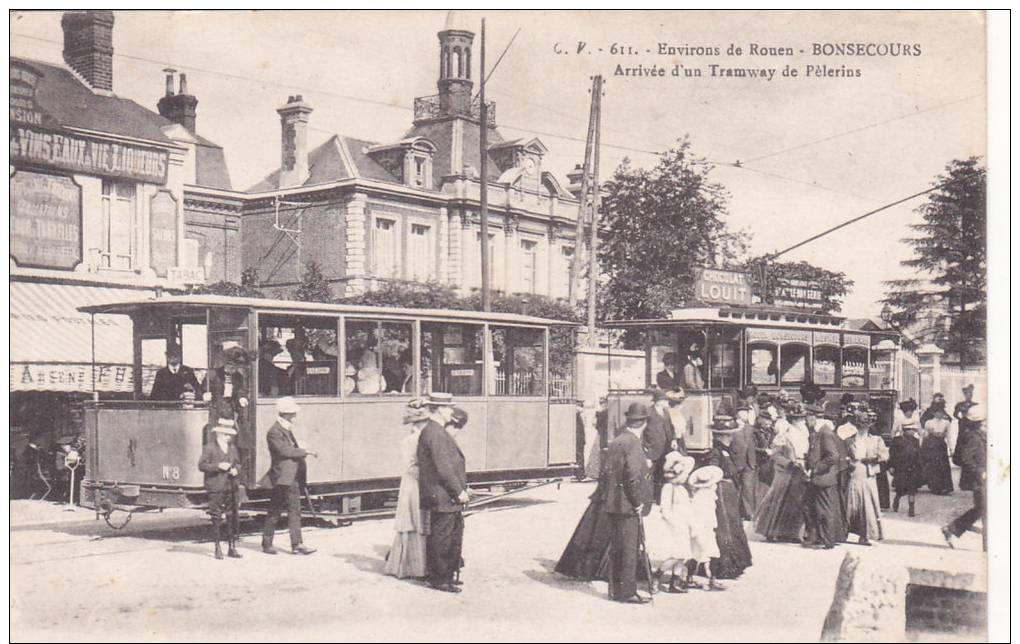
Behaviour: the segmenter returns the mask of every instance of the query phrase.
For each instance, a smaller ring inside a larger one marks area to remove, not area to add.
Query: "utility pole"
[[[576,224],[575,245],[570,277],[568,298],[571,309],[577,304],[580,275],[581,250],[584,244],[584,226],[587,219],[587,202],[589,191],[589,184],[592,153],[594,142],[594,133],[596,126],[596,115],[597,103],[600,96],[601,76],[595,76],[593,80],[591,91],[592,96],[588,127],[579,201],[579,206]]]
[[[482,300],[482,309],[486,312],[491,310],[488,222],[487,186],[487,109],[485,97],[485,84],[486,80],[485,61],[485,19],[481,18],[480,58],[480,69],[479,78],[481,79],[479,95],[480,103],[479,117],[480,123],[480,138],[479,142],[480,158],[480,216]]]
[[[599,179],[602,78],[599,74],[594,80],[593,89],[593,108],[595,119],[591,189],[592,194],[591,209],[589,254],[588,289],[588,343],[591,348],[597,346],[596,335],[596,308],[598,268],[597,257],[599,214],[601,206],[601,199]]]

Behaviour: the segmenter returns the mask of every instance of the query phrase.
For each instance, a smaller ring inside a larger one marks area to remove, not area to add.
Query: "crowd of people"
[[[732,395],[733,406],[720,406],[712,421],[712,447],[706,454],[688,455],[683,440],[682,390],[656,388],[651,391],[651,406],[636,402],[626,410],[624,427],[605,449],[593,449],[587,468],[578,475],[593,474],[592,461],[598,461],[598,485],[555,570],[576,579],[608,581],[611,600],[644,604],[650,598],[638,591],[638,581],[646,581],[650,592],[688,592],[690,588],[724,589],[718,579],[734,579],[753,563],[743,522],[769,542],[793,542],[808,548],[830,549],[856,535],[856,542],[866,547],[883,538],[882,510],[898,511],[905,496],[908,516],[916,516],[915,495],[925,485],[933,494],[944,495],[953,492],[950,458],[961,467],[961,488],[974,491],[974,508],[942,529],[949,545],[984,514],[984,419],[982,406],[972,400],[973,386],[964,389],[965,399],[949,415],[943,395],[935,394],[931,406],[921,415],[912,399],[898,405],[889,443],[880,433],[876,409],[849,393],[825,405],[825,391],[808,383],[797,401],[782,389],[774,395],[759,393],[753,385]],[[958,436],[951,430],[954,417],[958,422]],[[894,495],[889,504],[889,474]],[[694,580],[700,575],[707,578],[707,585]]]

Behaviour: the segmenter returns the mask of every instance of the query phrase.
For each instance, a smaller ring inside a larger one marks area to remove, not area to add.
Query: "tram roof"
[[[323,314],[359,314],[412,318],[432,318],[470,322],[488,322],[550,326],[581,326],[575,322],[511,313],[448,309],[427,309],[323,303],[263,298],[251,298],[203,294],[199,295],[176,295],[131,299],[104,304],[79,307],[82,312],[97,314],[129,314],[144,308],[156,307],[179,308],[217,306],[248,308],[282,314],[318,313]]]
[[[627,320],[606,321],[603,326],[610,328],[619,328],[674,325],[679,323],[684,324],[715,324],[791,328],[837,331],[846,331],[876,335],[898,335],[893,331],[864,331],[846,326],[846,318],[830,315],[785,308],[755,307],[706,307],[673,309],[668,317],[655,319]]]

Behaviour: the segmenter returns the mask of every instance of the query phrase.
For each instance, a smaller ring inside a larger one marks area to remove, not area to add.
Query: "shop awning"
[[[80,306],[102,304],[147,295],[152,292],[116,288],[27,282],[11,282],[10,290],[10,391],[70,391],[89,392],[93,391],[91,315],[77,311]],[[132,370],[132,321],[125,315],[95,315],[95,390],[109,392],[129,392],[133,391]]]

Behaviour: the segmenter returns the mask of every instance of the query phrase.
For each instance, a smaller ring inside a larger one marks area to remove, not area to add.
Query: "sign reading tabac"
[[[110,141],[101,141],[58,132],[49,132],[13,122],[10,126],[10,163],[16,165],[20,163],[42,165],[79,173],[130,179],[160,184],[166,183],[168,155],[166,151]]]
[[[23,171],[18,171],[10,178],[10,256],[20,265],[26,267],[51,268],[72,270],[82,261],[82,208],[81,187],[70,177]]]
[[[750,280],[746,274],[741,272],[703,268],[698,270],[695,281],[694,298],[700,302],[738,306],[748,306],[752,304],[752,297]]]

